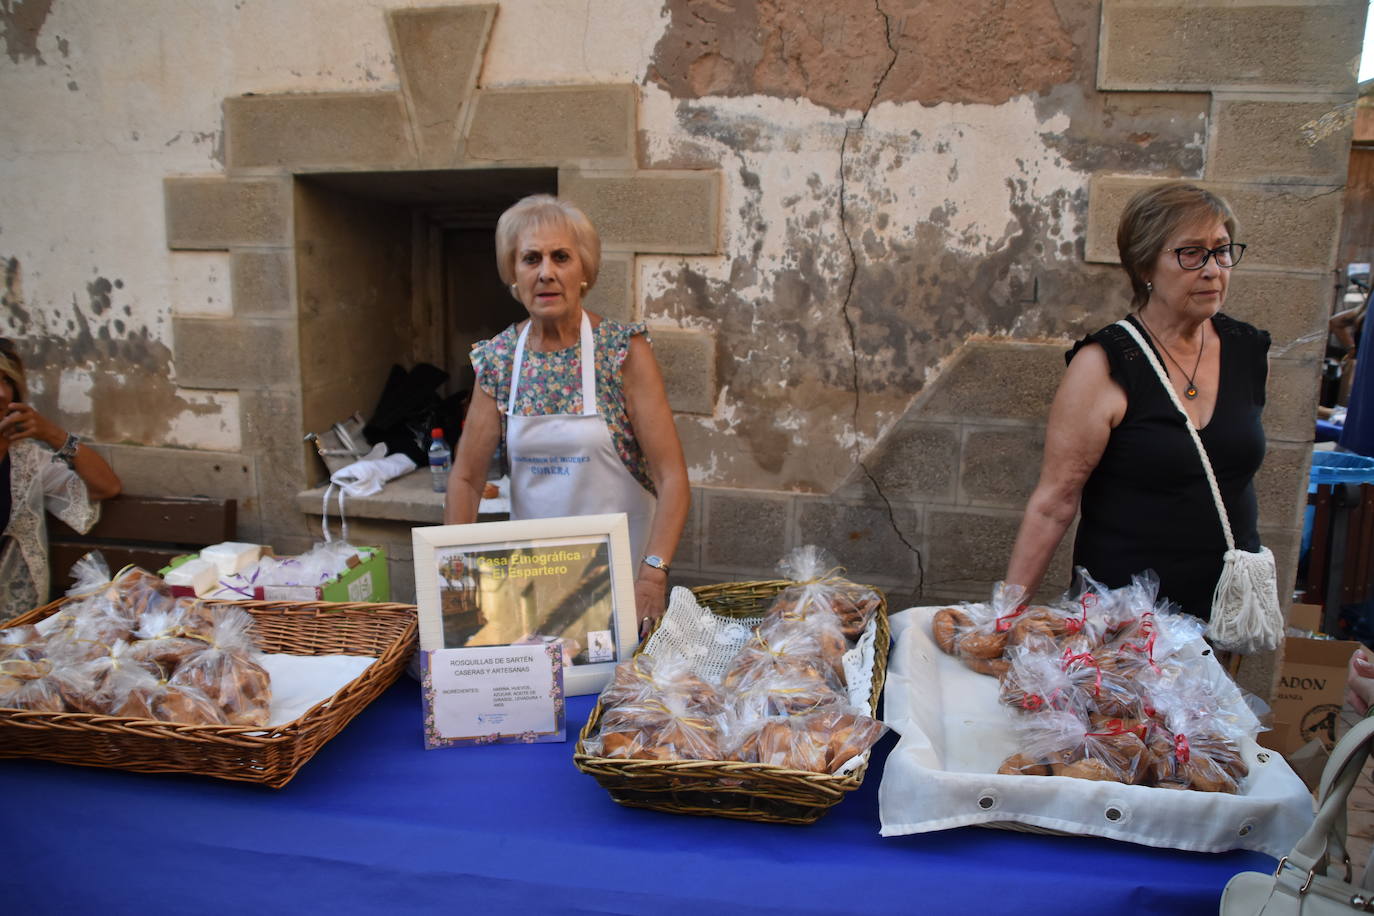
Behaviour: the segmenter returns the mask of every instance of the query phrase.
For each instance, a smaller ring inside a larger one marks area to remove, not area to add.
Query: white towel
[[[339,486],[348,496],[356,498],[373,495],[381,491],[385,482],[414,470],[418,466],[406,455],[400,452],[387,456],[385,452],[385,444],[378,443],[365,457],[334,472],[331,476],[331,482]]]

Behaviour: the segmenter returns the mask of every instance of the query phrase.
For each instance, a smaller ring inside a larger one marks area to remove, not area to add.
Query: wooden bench
[[[80,534],[56,518],[48,517],[51,595],[59,596],[70,586],[70,569],[83,555],[93,550],[100,550],[113,574],[129,563],[155,573],[174,558],[212,544],[234,540],[236,529],[236,501],[232,499],[147,497],[122,495],[103,502],[100,520],[87,534]]]

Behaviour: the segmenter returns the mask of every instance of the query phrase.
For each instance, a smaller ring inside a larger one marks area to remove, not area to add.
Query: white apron
[[[511,518],[515,520],[624,512],[627,517],[634,566],[645,551],[657,500],[627,470],[615,448],[609,428],[597,411],[594,347],[590,319],[582,313],[580,350],[583,413],[530,416],[516,416],[516,398],[530,322],[521,330],[515,351],[507,413],[507,447],[511,472]]]

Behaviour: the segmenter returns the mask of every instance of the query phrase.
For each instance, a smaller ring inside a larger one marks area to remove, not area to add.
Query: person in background
[[[1062,538],[1081,509],[1072,562],[1109,587],[1129,585],[1132,576],[1152,568],[1160,579],[1160,596],[1207,620],[1227,545],[1199,454],[1182,418],[1132,336],[1115,323],[1082,340],[1067,354],[1068,366],[1050,409],[1040,480],[1029,499],[1004,580],[1025,587],[1027,600],[1035,593]],[[1236,242],[1236,221],[1226,201],[1190,183],[1170,182],[1140,192],[1126,205],[1116,234],[1120,259],[1131,283],[1133,312],[1127,318],[1154,351],[1209,454],[1238,548],[1251,551],[1259,549],[1254,479],[1267,446],[1262,423],[1270,335],[1222,313],[1233,271],[1246,247]]]
[[[585,215],[572,204],[545,194],[519,200],[500,217],[496,231],[498,270],[513,295],[527,310],[530,318],[473,347],[471,357],[477,380],[456,452],[446,496],[445,523],[464,524],[475,522],[490,462],[504,431],[511,474],[511,519],[526,519],[623,512],[628,516],[632,556],[636,558],[635,605],[641,631],[665,609],[668,572],[686,520],[690,497],[686,466],[661,374],[642,323],[625,324],[586,312],[582,299],[596,282],[601,257],[599,235]]]
[[[1338,442],[1343,450],[1367,457],[1374,457],[1374,370],[1374,321],[1369,320],[1368,301],[1345,334],[1350,343],[1349,366],[1354,371],[1345,419]],[[1358,331],[1358,340],[1354,335]]]
[[[109,465],[97,454],[30,405],[23,364],[12,341],[0,337],[0,531],[0,622],[41,605],[49,594],[49,575],[45,516],[48,511],[79,532],[87,532],[99,518],[99,501],[119,495],[121,483]]]

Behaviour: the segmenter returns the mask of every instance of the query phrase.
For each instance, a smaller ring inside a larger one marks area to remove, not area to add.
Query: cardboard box
[[[380,547],[357,547],[359,556],[346,572],[321,586],[257,586],[252,597],[257,600],[351,602],[390,602],[389,574],[385,550]],[[162,576],[194,555],[176,558],[169,566],[159,571]],[[173,595],[195,597],[188,587],[172,586]],[[263,556],[273,556],[271,547],[264,547]]]
[[[1258,743],[1287,755],[1293,753],[1313,739],[1318,737],[1329,751],[1336,741],[1335,731],[1344,697],[1348,662],[1360,642],[1289,637],[1285,641],[1283,664],[1272,704],[1274,723],[1273,730],[1260,734]]]

